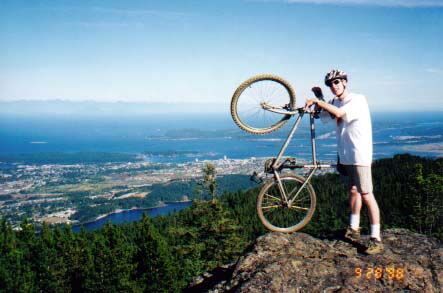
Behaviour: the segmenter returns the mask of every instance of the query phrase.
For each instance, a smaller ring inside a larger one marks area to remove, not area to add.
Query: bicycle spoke
[[[308,201],[310,200],[309,196],[305,194],[304,196],[296,198],[296,199],[292,201],[298,203],[308,200]]]
[[[260,105],[261,100],[261,96],[259,95],[252,95],[252,99],[254,99],[257,103],[257,105]]]
[[[296,206],[293,206],[293,204],[290,208],[302,210],[307,211],[310,209],[308,208]]]
[[[290,198],[288,195],[287,189],[285,184],[284,181],[280,181],[282,182],[282,186],[283,190],[285,196],[282,196],[287,200],[291,199]]]
[[[301,201],[303,198],[303,192],[306,196],[307,189],[306,191],[306,187],[304,187],[303,190],[297,190],[297,192],[291,200],[294,202],[297,201]]]
[[[263,103],[281,109],[293,99],[292,94],[284,83],[273,79],[264,79],[254,81],[246,87],[240,93],[235,108],[235,112],[241,123],[255,130],[250,131],[263,132],[267,132],[272,128],[282,124],[282,121],[285,120],[283,115],[278,113],[263,109],[261,105]]]
[[[265,118],[265,112],[267,111],[263,111],[262,113],[263,121],[263,125],[266,125]]]
[[[272,97],[274,97],[275,92],[279,90],[277,87],[275,87],[272,92],[269,96]]]
[[[277,208],[280,206],[278,205],[274,205],[272,206],[262,206],[262,209],[266,209]]]
[[[260,221],[269,229],[274,231],[289,232],[294,232],[300,229],[306,225],[312,216],[315,205],[315,196],[308,187],[304,188],[299,193],[296,200],[285,205],[281,198],[283,196],[281,192],[285,192],[290,191],[293,196],[296,191],[300,191],[300,187],[303,185],[304,181],[298,177],[294,176],[281,176],[281,189],[277,181],[271,183],[264,187],[267,189],[261,191],[258,204]]]
[[[254,112],[246,116],[247,118],[252,117],[254,120],[254,117],[256,117],[260,115],[260,113],[261,109],[253,109]],[[247,120],[246,118],[245,120]]]
[[[271,195],[267,193],[265,195],[274,199],[278,201],[281,201],[281,199]]]
[[[242,111],[243,114],[245,114],[249,113],[253,111],[257,111],[258,107],[256,105],[252,105],[247,108],[243,110]]]
[[[295,190],[295,193],[298,189],[297,185],[296,187],[294,187],[288,195],[288,198],[291,198]]]
[[[265,111],[265,118],[266,122],[265,120],[266,125],[270,125],[274,123],[275,121],[276,120],[280,118],[280,114],[277,114],[270,111]]]

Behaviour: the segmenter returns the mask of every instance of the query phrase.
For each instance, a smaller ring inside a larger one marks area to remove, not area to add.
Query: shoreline
[[[177,203],[185,203],[194,201],[192,200],[180,200],[178,201],[164,201],[165,204],[168,205],[166,204]]]
[[[168,205],[168,204],[177,203],[181,203],[192,202],[192,200],[187,200],[189,201],[173,201],[163,202],[163,204],[159,204],[153,207],[139,208],[134,207],[129,209],[117,209],[113,211],[108,213],[102,214],[93,219],[83,222],[72,225],[72,227],[78,226],[82,226],[88,224],[98,221],[111,215],[130,211],[139,210],[147,210],[164,207]]]

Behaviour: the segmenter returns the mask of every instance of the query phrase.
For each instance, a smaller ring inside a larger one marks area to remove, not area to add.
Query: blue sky
[[[267,72],[282,76],[293,84],[297,93],[297,104],[302,105],[312,85],[323,85],[324,74],[332,68],[341,68],[349,73],[351,90],[367,95],[371,108],[378,110],[443,110],[441,87],[443,83],[443,0],[391,0],[323,0],[151,1],[62,1],[40,1],[0,0],[0,101],[61,99],[73,101],[92,100],[104,102],[124,101],[131,102],[190,102],[228,105],[233,92],[238,84],[252,75]]]

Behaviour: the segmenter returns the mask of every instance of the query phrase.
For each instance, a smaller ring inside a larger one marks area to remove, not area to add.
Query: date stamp
[[[386,267],[382,266],[377,266],[373,267],[365,267],[367,268],[359,267],[355,267],[354,272],[355,277],[360,278],[364,278],[368,280],[373,279],[382,279],[386,274],[387,279],[392,280],[399,281],[403,281],[405,277],[405,270],[403,267],[387,266]]]

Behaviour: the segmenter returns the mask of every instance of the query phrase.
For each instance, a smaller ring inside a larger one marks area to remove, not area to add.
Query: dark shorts
[[[373,192],[372,175],[371,170],[371,166],[344,165],[346,169],[348,175],[345,180],[350,190],[355,185],[358,191],[358,192],[364,194]]]

